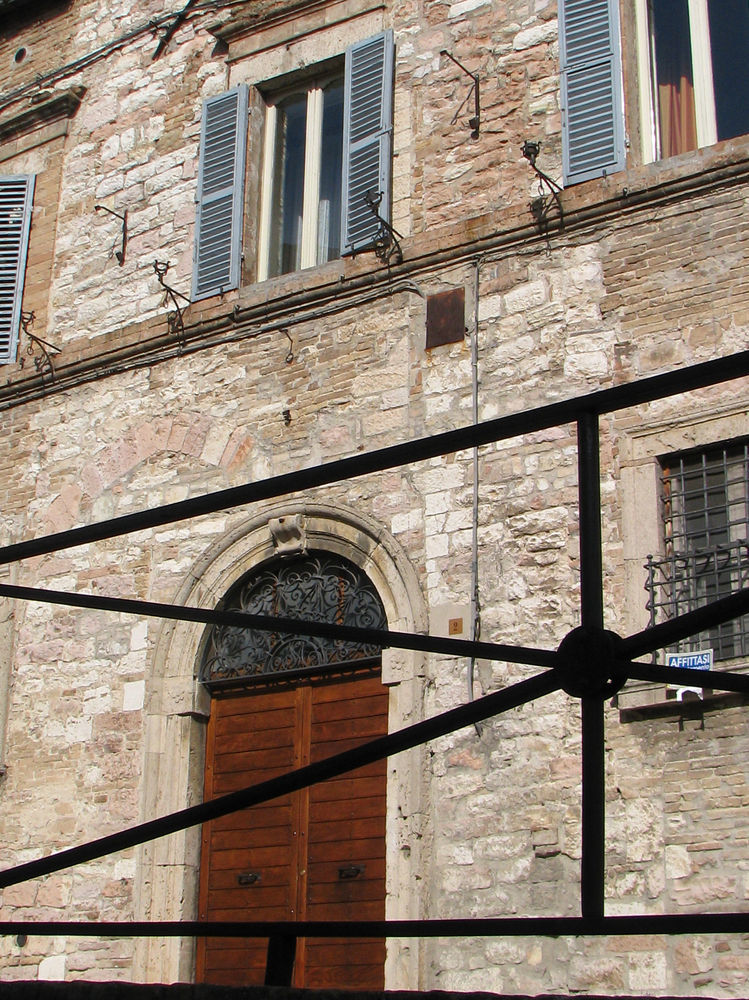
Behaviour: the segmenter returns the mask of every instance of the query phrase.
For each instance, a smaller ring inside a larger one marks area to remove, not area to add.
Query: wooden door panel
[[[250,906],[245,903],[231,907],[224,908],[212,907],[210,919],[218,921],[267,921],[283,921],[289,919],[289,912],[288,903],[276,903],[268,902],[268,904],[257,904]]]
[[[284,796],[236,813],[231,814],[213,822],[217,831],[239,831],[269,827],[288,826],[292,821],[292,809],[290,796]]]
[[[237,878],[237,870],[236,865],[224,869],[212,868],[209,878],[209,888],[212,893],[233,888],[238,885]],[[281,865],[268,865],[259,867],[262,883],[266,886],[286,885],[288,881],[288,861]],[[245,892],[254,886],[244,886]],[[254,870],[247,868],[248,872]]]
[[[355,817],[366,818],[383,816],[385,812],[385,794],[373,796],[362,796],[359,787],[355,785],[347,790],[349,794],[341,794],[337,797],[320,800],[316,795],[310,804],[310,822],[351,820]]]
[[[209,968],[218,970],[223,969],[231,969],[235,970],[242,967],[242,962],[246,960],[248,956],[252,956],[255,964],[264,966],[267,943],[258,938],[255,942],[246,943],[244,939],[226,938],[214,939],[215,945],[211,950],[211,962]]]
[[[385,919],[385,801],[386,763],[379,762],[310,789],[308,846],[307,919],[350,920]],[[387,732],[387,693],[378,675],[342,681],[339,685],[312,689],[311,736],[311,759],[316,760],[350,749]],[[304,986],[373,989],[384,988],[384,940],[368,942],[320,939],[307,942]],[[359,869],[355,877],[345,877]]]
[[[339,871],[344,865],[340,862],[310,863],[308,870],[310,877],[310,884],[316,887],[323,887],[326,883],[342,881]],[[384,852],[380,851],[378,856],[362,859],[360,863],[364,869],[362,875],[357,875],[357,881],[362,878],[381,882],[385,879],[385,863]]]
[[[240,980],[245,985],[262,985],[264,981],[267,950],[267,939],[257,939],[246,942],[242,939],[225,938],[227,939],[210,939],[210,947],[207,951],[208,961],[203,970],[203,981],[218,985],[236,986]]]
[[[287,711],[289,704],[289,695],[293,690],[293,686],[286,684],[275,686],[259,686],[249,695],[245,692],[213,695],[213,703],[222,703],[221,714],[222,718],[227,719],[238,715],[249,719],[254,715],[264,715],[275,710]]]
[[[313,918],[311,915],[315,907],[321,906],[334,905],[345,910],[330,919],[364,919],[359,917],[357,908],[360,904],[373,903],[379,900],[381,893],[381,880],[364,876],[349,880],[340,880],[335,877],[329,878],[325,881],[311,885],[308,891],[308,911],[309,919],[322,919],[317,916]],[[365,919],[381,919],[381,915]]]
[[[376,733],[369,733],[359,738],[343,738],[339,740],[331,739],[324,741],[315,744],[315,761],[320,760],[349,751],[370,739],[382,734]]]
[[[361,819],[354,819],[344,824],[337,822],[318,822],[310,825],[309,845],[330,841],[337,842],[341,844],[357,844],[361,840],[371,839],[379,834],[382,823],[376,822],[377,818],[368,817]]]
[[[386,764],[380,761],[352,773],[238,813],[209,825],[204,838],[204,856],[201,866],[201,912],[215,920],[384,919]],[[387,732],[387,693],[375,669],[356,676],[303,680],[284,688],[259,688],[245,695],[213,698],[206,777],[206,798],[245,787],[358,745]],[[296,986],[382,989],[385,941],[299,940],[295,978]],[[198,975],[206,981],[234,985],[263,983],[267,942],[210,939],[199,946]],[[237,875],[252,872],[260,876],[253,885],[239,886]],[[362,869],[353,878],[345,877],[353,867]]]
[[[307,920],[325,920],[354,922],[359,920],[368,921],[384,920],[384,907],[382,899],[365,899],[361,900],[353,898],[348,900],[309,904],[307,910]]]
[[[294,728],[294,715],[288,704],[284,707],[264,712],[235,712],[231,715],[222,717],[222,741],[220,749],[232,752],[236,750],[250,750],[256,747],[280,746],[288,742],[288,730]]]
[[[341,984],[345,984],[344,988],[364,990],[382,989],[372,983],[382,983],[385,954],[384,940],[363,943],[361,950],[357,948],[358,941],[330,939],[308,948],[309,964],[306,984],[308,988],[341,988]]]
[[[276,847],[280,850],[292,844],[292,833],[288,823],[284,825],[268,826],[262,826],[258,828],[248,828],[237,830],[222,830],[213,832],[212,841],[212,851],[232,850],[239,840],[251,858],[254,849],[266,847]]]
[[[325,951],[327,959],[335,966],[339,967],[351,961],[365,965],[373,964],[373,955],[383,944],[381,939],[345,939],[331,938],[329,939],[319,939],[310,942],[308,950],[312,953]]]
[[[215,764],[214,788],[223,781],[233,782],[237,774],[241,779],[240,787],[250,784],[255,784],[284,774],[295,767],[295,758],[291,748],[285,747],[257,750],[240,753],[222,754]],[[247,780],[251,775],[251,781]]]
[[[341,675],[327,678],[321,678],[315,681],[314,701],[318,706],[327,703],[340,703],[344,698],[349,697],[355,701],[367,697],[387,695],[387,690],[381,683],[379,667],[374,667],[359,671],[346,677]]]
[[[288,845],[284,849],[272,844],[272,846],[254,849],[251,855],[243,848],[214,852],[215,856],[211,858],[210,872],[221,869],[235,871],[236,873],[274,866],[289,864],[294,853]]]
[[[299,803],[290,795],[209,823],[204,830],[200,895],[200,915],[207,920],[289,920],[295,913],[297,838],[293,837]],[[209,726],[205,786],[206,799],[268,780],[298,766],[297,733],[297,694],[292,688],[213,698]],[[267,947],[267,940],[212,939],[199,939],[196,976],[202,981],[232,985],[240,983],[259,985],[264,981]],[[249,885],[239,885],[239,877],[259,875],[259,880]]]
[[[324,863],[332,861],[343,863],[350,859],[351,851],[348,843],[334,840],[310,843],[308,853],[308,859],[310,867],[315,863]],[[359,841],[357,848],[359,857],[364,859],[381,856],[383,849],[379,837]]]
[[[317,706],[316,717],[330,721],[337,720],[347,721],[353,718],[372,718],[381,716],[383,711],[387,709],[387,692],[376,691],[370,695],[363,694],[354,698],[343,699],[336,695],[333,689],[322,691],[316,701]],[[363,684],[369,683],[366,679]]]
[[[329,779],[315,786],[314,791],[315,802],[333,802],[346,797],[350,794],[350,782],[355,779],[357,793],[363,797],[375,796],[383,793],[383,777],[382,773],[373,774],[369,768],[376,768],[378,765],[371,765],[366,768],[361,768],[340,777]]]

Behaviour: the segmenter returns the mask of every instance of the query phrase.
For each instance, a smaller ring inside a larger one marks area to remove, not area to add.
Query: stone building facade
[[[744,351],[749,327],[749,129],[724,114],[718,71],[708,73],[693,42],[690,94],[667,83],[659,33],[660,0],[473,0],[305,0],[177,4],[156,0],[0,0],[0,234],[15,240],[0,385],[0,544],[6,545],[310,467]],[[580,622],[576,429],[564,425],[467,451],[3,565],[2,582],[208,608],[283,552],[328,552],[356,566],[375,587],[390,629],[489,640],[552,649]],[[0,606],[0,864],[3,869],[201,801],[213,698],[198,674],[206,643],[205,626],[5,600]],[[387,771],[384,907],[388,917],[571,915],[579,912],[580,712],[578,701],[560,693],[390,760]],[[607,914],[745,911],[749,895],[747,709],[739,699],[630,683],[606,709]],[[705,516],[731,562],[707,598],[746,581],[749,384],[739,380],[621,411],[600,421],[605,625],[625,636],[649,624],[646,562],[673,558],[684,468],[722,468],[699,481]],[[390,940],[383,969],[386,988],[744,996],[749,950],[742,935],[614,938]],[[365,237],[354,255],[320,242],[322,212],[289,237],[277,219],[287,200],[327,170],[326,95],[350,91],[347,56],[372,39],[385,39],[384,86],[391,101],[379,139],[381,210],[399,239],[376,256]],[[201,834],[196,830],[1,891],[0,919],[195,919],[199,909]],[[194,940],[139,941],[31,935],[26,943],[0,938],[0,980],[41,978],[189,982],[197,972]],[[391,731],[518,680],[535,668],[385,649],[381,667]],[[193,283],[198,200],[201,249],[210,255],[205,109],[227,94],[238,95],[237,159],[232,160],[231,276]],[[695,39],[712,39],[713,55],[747,29],[704,4],[683,4]],[[299,163],[298,147],[277,138],[302,101],[307,117],[303,178],[279,193],[281,165]],[[601,133],[577,132],[580,87],[605,109]],[[710,641],[718,664],[743,669],[746,637]],[[708,542],[690,523],[681,566]],[[540,180],[521,147],[541,142],[535,165],[564,190]],[[652,591],[668,616],[674,578]],[[679,105],[687,125],[667,124],[667,108]],[[578,37],[593,49],[575,62]]]

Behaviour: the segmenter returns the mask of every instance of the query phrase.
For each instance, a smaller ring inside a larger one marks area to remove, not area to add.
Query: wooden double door
[[[203,831],[199,904],[201,920],[340,920],[385,919],[385,841],[386,765],[384,761],[207,824]],[[346,675],[271,683],[240,693],[214,695],[208,731],[205,785],[207,799],[271,778],[345,750],[387,732],[387,690],[381,683],[379,668],[367,668]],[[293,984],[298,987],[384,989],[385,940],[298,939]],[[268,940],[211,938],[198,940],[197,977],[201,982],[237,985],[263,984]]]

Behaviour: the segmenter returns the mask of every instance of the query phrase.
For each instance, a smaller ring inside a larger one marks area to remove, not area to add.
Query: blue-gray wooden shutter
[[[559,11],[564,182],[568,185],[624,169],[625,163],[624,124],[623,117],[621,51],[618,14],[618,0],[560,0]]]
[[[346,53],[345,76],[343,159],[342,236],[342,253],[347,254],[371,247],[380,226],[364,200],[369,191],[375,199],[381,198],[378,210],[383,219],[390,220],[390,187],[392,151],[393,32],[389,30],[350,47]]]
[[[33,175],[0,177],[0,364],[15,361],[22,299],[35,179]]]
[[[240,276],[245,162],[248,119],[248,87],[241,85],[204,102],[200,143],[192,299],[201,299],[239,286]]]

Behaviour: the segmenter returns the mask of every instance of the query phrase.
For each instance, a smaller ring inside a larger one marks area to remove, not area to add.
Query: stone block
[[[55,981],[62,981],[65,979],[66,963],[66,959],[65,955],[54,955],[43,958],[39,964],[38,975],[38,980]]]

